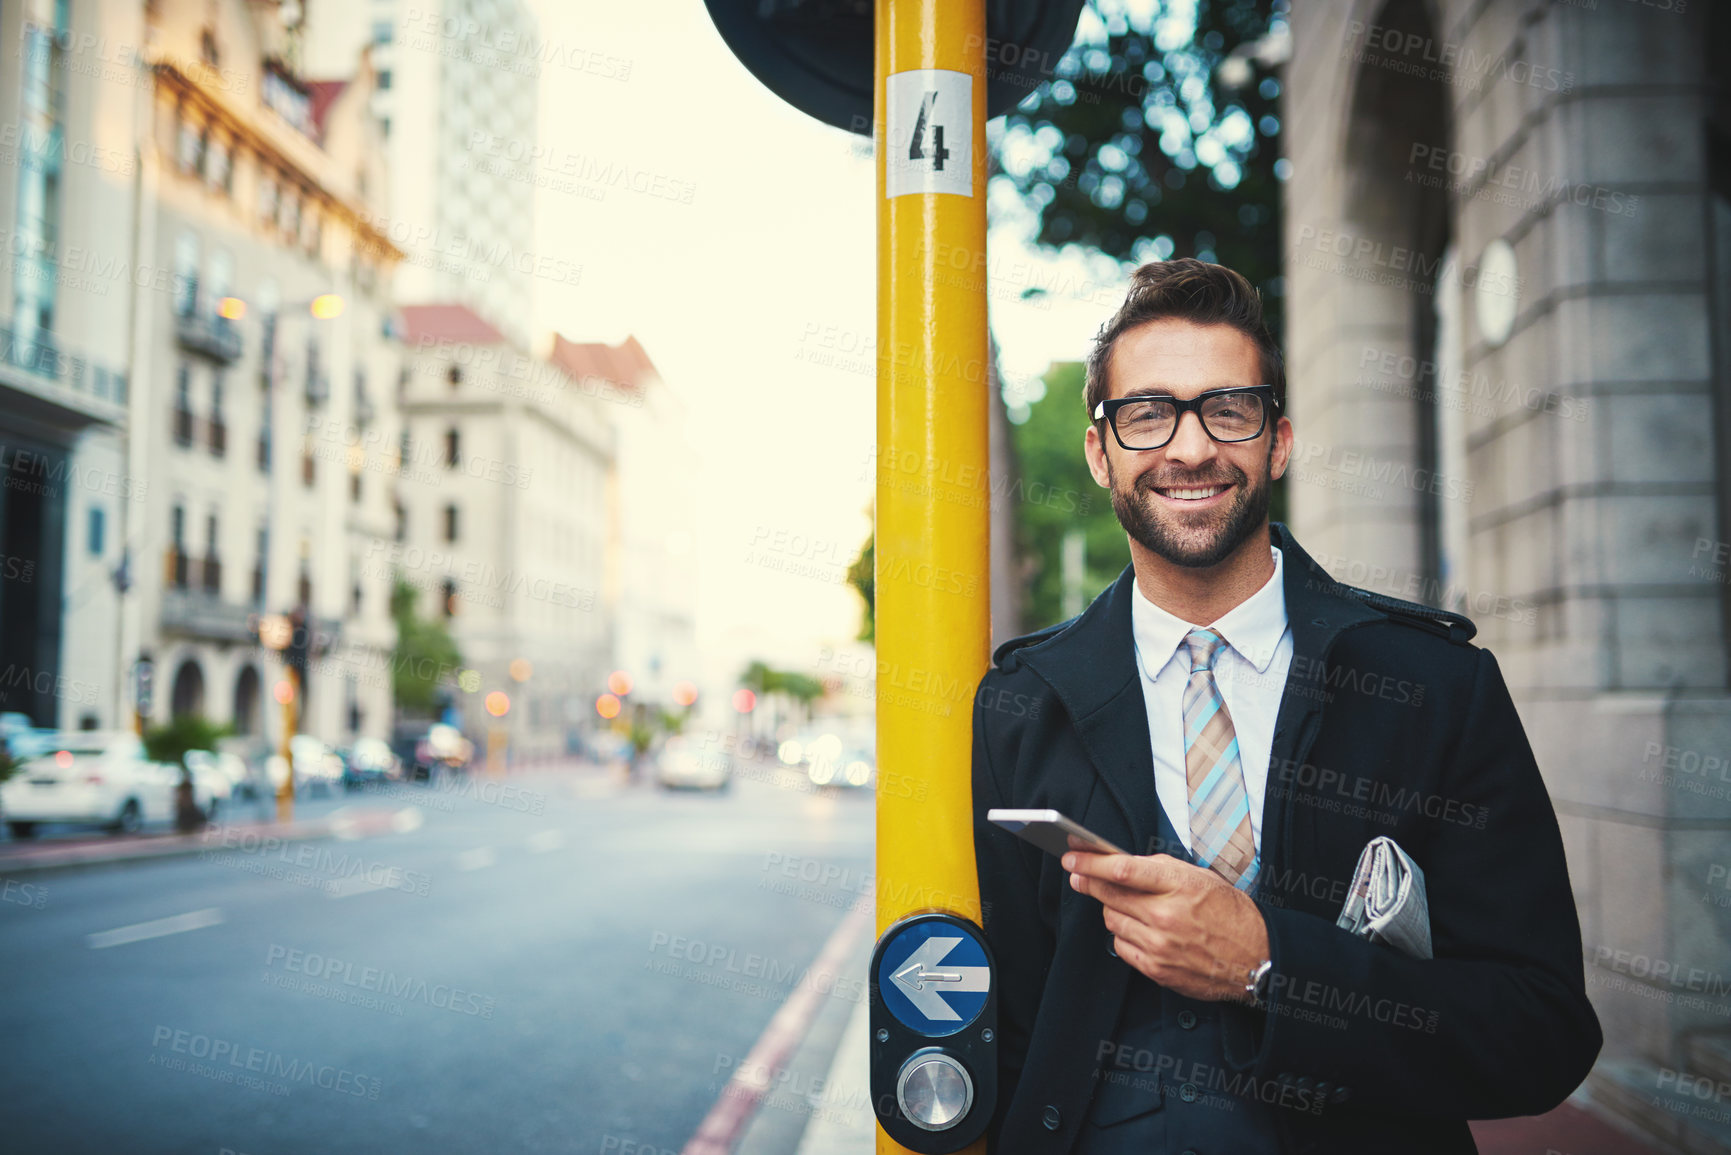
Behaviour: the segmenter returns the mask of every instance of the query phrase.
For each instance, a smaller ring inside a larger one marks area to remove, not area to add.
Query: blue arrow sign
[[[886,1008],[907,1028],[929,1037],[958,1033],[976,1019],[986,1004],[991,977],[987,956],[982,945],[967,930],[948,922],[935,920],[911,925],[898,932],[885,946],[880,958],[877,982]]]

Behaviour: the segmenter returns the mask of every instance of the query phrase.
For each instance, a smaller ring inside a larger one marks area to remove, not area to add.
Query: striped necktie
[[[1259,870],[1238,744],[1233,724],[1215,680],[1214,665],[1225,639],[1212,629],[1194,629],[1180,645],[1190,658],[1189,680],[1182,698],[1186,773],[1189,796],[1189,820],[1193,848],[1198,864],[1212,869],[1241,890],[1251,889]]]

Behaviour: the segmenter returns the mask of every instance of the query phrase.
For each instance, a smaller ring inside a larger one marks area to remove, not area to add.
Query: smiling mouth
[[[1184,502],[1204,502],[1225,493],[1230,487],[1229,485],[1213,485],[1198,487],[1177,487],[1163,488],[1155,487],[1155,492],[1169,500]]]

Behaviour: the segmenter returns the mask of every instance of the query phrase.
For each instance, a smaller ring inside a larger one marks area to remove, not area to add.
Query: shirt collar
[[[1266,583],[1255,593],[1208,626],[1222,635],[1227,644],[1261,673],[1266,673],[1288,624],[1283,581],[1283,553],[1277,546],[1270,546],[1275,569]],[[1132,582],[1132,623],[1136,652],[1146,677],[1152,681],[1167,664],[1190,631],[1198,627],[1179,618],[1148,600],[1136,583]]]

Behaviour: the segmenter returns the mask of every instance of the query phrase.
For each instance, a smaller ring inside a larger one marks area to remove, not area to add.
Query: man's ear
[[[1091,474],[1098,485],[1103,488],[1111,488],[1110,472],[1102,439],[1097,424],[1090,423],[1085,435],[1085,457]]]
[[[1277,480],[1283,476],[1290,461],[1294,441],[1291,420],[1283,416],[1277,420],[1270,458],[1270,480]]]

